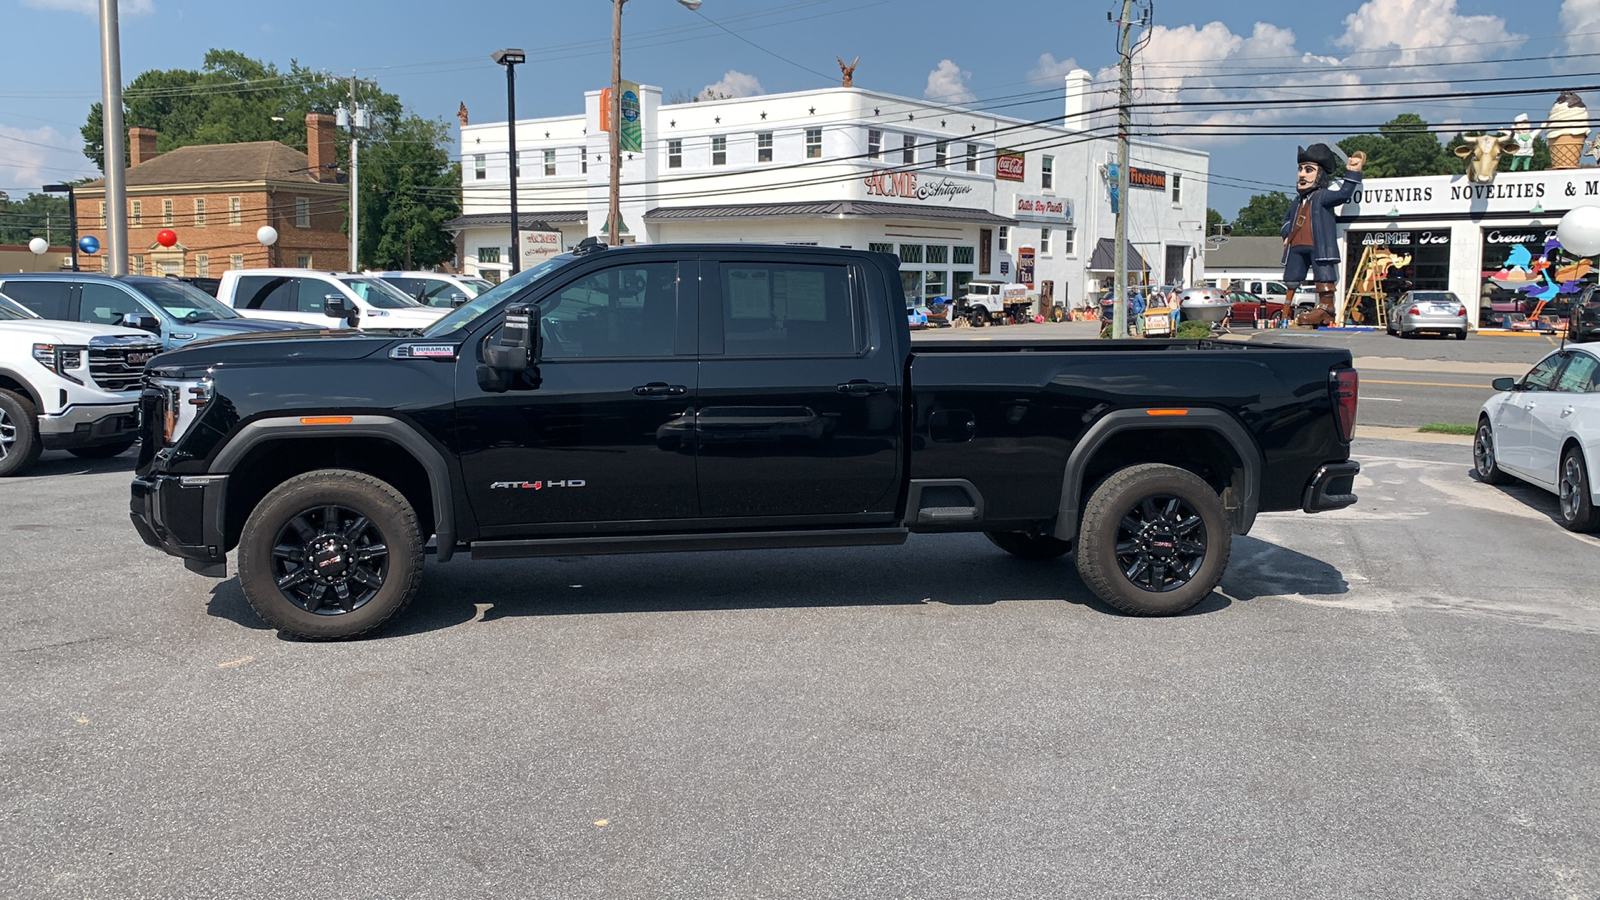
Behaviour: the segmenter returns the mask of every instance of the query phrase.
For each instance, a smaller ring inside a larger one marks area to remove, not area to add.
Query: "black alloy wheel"
[[[1182,588],[1196,576],[1205,559],[1208,547],[1206,529],[1198,511],[1180,497],[1168,494],[1156,494],[1144,498],[1124,514],[1119,524],[1116,537],[1116,557],[1123,576],[1131,583],[1147,592],[1164,593]]]
[[[1585,461],[1582,453],[1575,449],[1570,449],[1562,455],[1558,483],[1558,492],[1561,523],[1565,529],[1577,532],[1590,532],[1600,529],[1600,512],[1592,503]]]
[[[1512,480],[1511,476],[1498,467],[1492,428],[1487,418],[1481,420],[1474,437],[1473,448],[1474,469],[1480,480],[1487,484],[1494,485],[1505,484]]]
[[[374,598],[383,585],[388,571],[388,549],[382,534],[366,516],[344,506],[330,505],[305,510],[292,518],[279,531],[272,550],[271,571],[284,598],[306,612],[322,615],[339,615],[360,609]]]
[[[1096,487],[1084,509],[1077,558],[1080,575],[1097,596],[1123,612],[1146,616],[1179,614],[1205,598],[1219,583],[1231,550],[1231,531],[1221,498],[1213,487],[1192,472],[1165,464],[1139,464],[1117,471]]]

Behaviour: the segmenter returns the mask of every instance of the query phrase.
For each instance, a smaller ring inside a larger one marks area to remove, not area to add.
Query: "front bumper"
[[[41,444],[44,449],[68,449],[108,444],[138,436],[138,404],[136,400],[124,403],[86,405],[73,403],[57,414],[40,414],[39,421]]]
[[[1323,464],[1308,482],[1303,494],[1302,511],[1309,513],[1345,508],[1358,501],[1353,489],[1353,480],[1360,470],[1359,463],[1353,460]]]
[[[181,476],[152,475],[134,478],[131,486],[130,517],[137,532],[147,544],[184,559],[190,569],[216,575],[216,568],[226,564],[226,540],[223,517],[227,475]]]

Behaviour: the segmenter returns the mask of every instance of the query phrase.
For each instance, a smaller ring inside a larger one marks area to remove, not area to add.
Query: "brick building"
[[[350,189],[335,168],[335,124],[332,115],[313,113],[306,116],[308,154],[275,141],[189,146],[158,154],[155,129],[129,128],[130,163],[126,173],[129,274],[213,277],[228,269],[285,266],[342,270],[348,266],[348,238],[344,233]],[[96,235],[104,248],[107,244],[105,191],[103,178],[75,189],[79,235]],[[279,232],[277,244],[267,248],[256,239],[258,228],[269,223]],[[80,255],[80,268],[92,272],[106,268],[104,252],[94,256]],[[179,241],[171,248],[161,247],[156,238],[164,228],[176,232]]]

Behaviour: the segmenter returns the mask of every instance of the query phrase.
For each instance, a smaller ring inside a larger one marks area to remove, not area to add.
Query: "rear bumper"
[[[226,546],[222,520],[227,479],[225,475],[201,476],[159,476],[137,477],[133,480],[130,497],[130,517],[135,530],[146,543],[171,555],[206,566],[225,564]]]
[[[39,415],[39,429],[42,448],[47,449],[68,449],[113,443],[138,436],[138,405],[135,400],[126,403],[95,405],[72,404],[58,414]]]
[[[1303,494],[1302,510],[1307,513],[1341,509],[1354,504],[1358,499],[1353,490],[1353,480],[1360,470],[1359,462],[1351,460],[1322,465],[1308,482]]]

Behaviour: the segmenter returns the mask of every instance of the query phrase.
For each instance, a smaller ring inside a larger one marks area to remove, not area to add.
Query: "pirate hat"
[[[1311,162],[1321,167],[1325,172],[1330,174],[1336,172],[1340,167],[1339,159],[1327,145],[1322,143],[1317,143],[1308,147],[1298,148],[1297,163]]]

